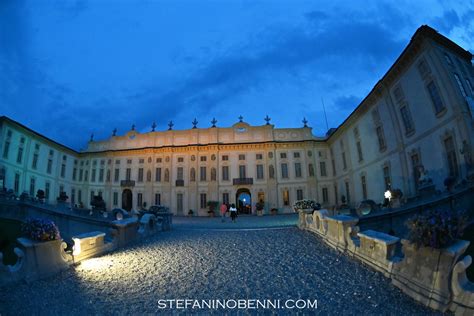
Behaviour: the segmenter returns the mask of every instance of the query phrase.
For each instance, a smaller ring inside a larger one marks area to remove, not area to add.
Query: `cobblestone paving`
[[[322,244],[312,233],[292,228],[253,230],[185,230],[184,226],[175,230],[159,234],[129,248],[98,258],[91,259],[53,278],[0,290],[0,315],[18,315],[35,314],[60,315],[165,313],[157,307],[159,299],[288,299],[318,299],[317,314],[336,315],[431,315],[433,311],[418,304],[391,285],[388,279]],[[295,313],[295,310],[222,310],[210,310],[216,314],[229,313]],[[174,312],[207,312],[202,310],[174,310]],[[300,313],[315,313],[310,308]]]

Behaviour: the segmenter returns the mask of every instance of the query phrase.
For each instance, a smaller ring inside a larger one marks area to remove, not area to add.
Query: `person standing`
[[[230,213],[232,221],[233,222],[235,222],[237,215],[237,210],[235,206],[235,204],[232,204],[230,208]]]
[[[225,215],[227,211],[227,205],[224,203],[222,203],[220,207],[221,219],[222,222],[225,222]]]

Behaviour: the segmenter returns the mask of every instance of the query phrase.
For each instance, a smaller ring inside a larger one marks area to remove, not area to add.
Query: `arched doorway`
[[[129,189],[124,189],[122,193],[122,207],[124,210],[131,211],[133,203],[132,191]]]
[[[237,190],[236,196],[236,200],[237,204],[236,206],[240,214],[251,214],[252,210],[252,206],[251,195],[249,190],[245,188],[242,188]]]

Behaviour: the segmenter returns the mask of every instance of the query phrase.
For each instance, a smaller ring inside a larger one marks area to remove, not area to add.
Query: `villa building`
[[[0,118],[0,185],[20,195],[24,190],[34,197],[38,189],[44,190],[46,199],[54,202],[61,192],[66,192],[71,203],[88,207],[93,195],[102,195],[109,209],[120,207],[128,210],[153,205],[166,205],[174,214],[185,215],[190,208],[201,215],[207,214],[207,201],[248,204],[252,209],[256,201],[264,201],[266,211],[274,207],[283,212],[289,212],[294,201],[305,198],[313,199],[330,209],[343,201],[353,207],[367,198],[381,203],[386,189],[400,189],[406,198],[418,196],[420,175],[430,179],[437,190],[443,190],[446,177],[451,177],[459,182],[471,176],[474,135],[474,73],[471,54],[428,26],[422,26],[416,32],[408,45],[388,71],[367,96],[337,129],[332,129],[323,137],[314,136],[310,127],[294,128],[276,128],[268,122],[260,126],[251,126],[242,120],[230,127],[195,128],[184,130],[151,131],[147,133],[138,133],[134,127],[124,135],[113,135],[107,140],[89,142],[87,149],[79,152],[56,142],[7,117]]]

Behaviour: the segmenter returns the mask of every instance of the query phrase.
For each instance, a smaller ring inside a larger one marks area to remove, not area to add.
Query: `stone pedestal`
[[[114,238],[114,244],[118,247],[123,247],[134,242],[136,240],[138,231],[138,223],[137,219],[133,218],[126,219],[113,221],[114,226],[114,230],[112,234]]]
[[[407,294],[423,304],[437,310],[446,311],[449,307],[451,300],[451,278],[451,273],[459,257],[467,248],[470,242],[460,240],[451,246],[443,249],[435,249],[427,247],[421,247],[416,250],[415,245],[406,240],[402,240],[404,257],[402,261],[394,264],[393,271],[392,283]]]
[[[336,216],[332,216],[326,217],[327,225],[327,240],[329,245],[335,248],[343,251],[349,248],[354,248],[354,245],[352,241],[352,237],[357,237],[354,236],[358,229],[356,226],[358,222],[358,219],[350,216],[344,215],[338,215]]]
[[[304,229],[307,228],[307,216],[312,214],[313,213],[313,209],[298,209],[299,219],[298,226],[300,229]]]
[[[393,265],[393,261],[391,261],[395,253],[396,248],[400,238],[389,235],[384,233],[371,230],[367,230],[357,234],[360,239],[360,246],[356,250],[356,254],[362,261],[378,271],[383,273],[385,276],[390,277]]]

